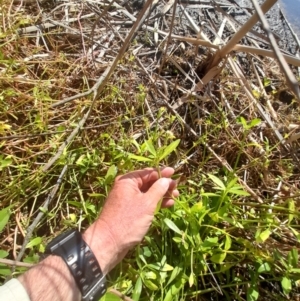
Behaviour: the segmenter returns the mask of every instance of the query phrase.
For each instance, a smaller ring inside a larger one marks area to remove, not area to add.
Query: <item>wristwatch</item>
[[[64,260],[73,276],[78,287],[82,295],[82,301],[97,301],[106,293],[106,279],[95,256],[89,247],[83,239],[81,233],[76,230],[70,230],[54,238],[46,247],[45,253],[59,256]]]

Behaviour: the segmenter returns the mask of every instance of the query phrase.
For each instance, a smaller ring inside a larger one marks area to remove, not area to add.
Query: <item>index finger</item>
[[[137,184],[139,189],[142,189],[145,185],[153,183],[159,179],[160,177],[169,178],[175,173],[174,169],[170,167],[164,167],[160,169],[160,175],[157,169],[153,168],[147,168],[140,170],[134,171],[119,177],[117,181],[128,179],[132,180]]]

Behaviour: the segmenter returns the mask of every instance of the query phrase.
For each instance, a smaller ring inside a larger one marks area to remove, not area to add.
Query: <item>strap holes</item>
[[[98,268],[99,267],[96,266],[92,267],[92,271],[95,272]]]
[[[82,274],[82,273],[79,269],[76,274],[78,275],[76,276],[81,276]]]
[[[81,278],[79,282],[82,284],[87,280],[85,278]]]
[[[95,262],[95,259],[90,259],[89,262],[90,266],[91,265]]]
[[[73,270],[74,268],[74,271],[77,267],[77,264],[75,263],[74,262],[71,266]]]
[[[74,255],[69,255],[67,259],[69,261],[71,261],[74,257]]]

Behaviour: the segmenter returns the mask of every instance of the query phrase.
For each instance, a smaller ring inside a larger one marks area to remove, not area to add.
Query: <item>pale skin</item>
[[[176,188],[176,181],[171,179],[175,169],[167,167],[160,170],[160,174],[154,168],[148,168],[132,172],[116,178],[114,185],[106,201],[100,216],[83,234],[83,238],[90,247],[95,255],[101,267],[104,274],[106,274],[121,261],[130,249],[142,241],[150,226],[154,217],[155,210],[162,199],[161,207],[165,208],[172,206],[174,202],[173,198],[178,196],[179,192]],[[59,257],[55,256],[49,256],[39,264],[18,278],[25,288],[29,295],[31,301],[76,301],[81,299],[80,293],[71,274],[63,260]]]

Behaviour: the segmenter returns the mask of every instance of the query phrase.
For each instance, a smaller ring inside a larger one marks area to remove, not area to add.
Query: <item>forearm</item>
[[[39,264],[34,267],[18,278],[25,288],[31,300],[32,301],[76,301],[81,299],[81,294],[69,269],[65,262],[58,256],[53,255],[48,257]],[[97,221],[83,234],[83,238],[93,252],[97,259],[104,274],[108,273],[114,266],[118,259],[118,255],[115,249],[114,243],[111,238],[109,232],[103,224],[101,224],[101,221]]]
[[[75,281],[68,268],[65,262],[60,257],[56,256],[49,256],[39,264],[34,267],[24,274],[19,277],[19,281],[23,284],[29,296],[31,301],[36,301],[40,300],[49,301],[60,301],[64,300],[69,301],[76,301],[80,300],[80,294],[79,290],[76,285]]]

